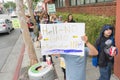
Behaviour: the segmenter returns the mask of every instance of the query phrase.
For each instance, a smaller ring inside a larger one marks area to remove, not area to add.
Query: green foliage
[[[24,5],[24,8],[25,10],[28,9],[26,5]]]
[[[10,7],[9,6],[6,2],[4,5],[4,6],[6,9]]]
[[[33,0],[33,8],[35,9],[36,6],[39,1],[42,1],[40,0]]]
[[[14,2],[10,1],[6,2],[8,3],[4,3],[4,7],[7,9],[11,7],[11,8],[15,9],[16,8],[16,4]]]
[[[37,2],[41,0],[33,0],[33,2]]]
[[[82,14],[73,14],[74,20],[77,22],[81,22],[85,23],[86,33],[87,37],[88,35],[89,41],[93,44],[94,44],[96,39],[99,35],[101,28],[104,24],[109,24],[114,25],[115,17],[111,17],[99,16],[92,15]],[[62,15],[64,20],[68,19],[67,18],[67,15],[70,13],[60,13],[60,12],[56,14],[61,15]]]

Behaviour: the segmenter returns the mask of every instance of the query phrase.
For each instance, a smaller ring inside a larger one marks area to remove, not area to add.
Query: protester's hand
[[[30,28],[34,28],[34,26],[30,26]]]
[[[88,37],[85,35],[80,38],[86,43],[88,42]]]
[[[39,35],[38,40],[41,40],[42,38],[42,34],[40,32]]]
[[[55,53],[51,55],[54,56],[60,57],[60,54],[56,53]]]
[[[117,53],[116,48],[111,55],[111,56],[115,56]]]

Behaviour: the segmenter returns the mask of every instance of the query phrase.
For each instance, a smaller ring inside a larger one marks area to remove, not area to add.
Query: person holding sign
[[[66,75],[66,80],[86,80],[86,66],[87,56],[90,55],[98,55],[98,52],[96,48],[88,41],[88,37],[86,36],[82,36],[85,34],[84,31],[85,27],[84,23],[74,23],[75,21],[74,22],[73,18],[71,14],[67,17],[69,17],[68,23],[64,24],[65,23],[57,24],[52,24],[46,25],[42,25],[41,28],[42,32],[41,30],[42,37],[40,36],[38,37],[42,38],[43,37],[42,41],[41,39],[42,46],[41,51],[42,49],[41,53],[44,55],[51,54],[56,54],[54,55],[58,54],[61,57],[63,57],[65,61]],[[84,48],[84,43],[85,43],[87,47]],[[57,26],[62,26],[60,27]],[[74,42],[75,44],[72,43]],[[47,34],[47,38],[46,36]],[[59,45],[60,43],[60,47]],[[80,27],[82,28],[79,28]]]
[[[86,71],[86,66],[87,56],[89,55],[93,56],[98,55],[98,52],[94,46],[88,41],[88,37],[86,36],[82,36],[82,39],[85,43],[87,47],[86,46],[84,51],[86,51],[84,53],[86,54],[83,56],[73,55],[61,54],[59,55],[65,59],[66,71],[66,80],[86,80],[86,73],[85,69]]]
[[[98,52],[94,46],[88,41],[88,37],[86,36],[82,36],[81,39],[83,40],[87,47],[83,48],[85,49],[84,52],[84,56],[77,55],[63,54],[59,53],[61,54],[55,54],[53,53],[54,56],[58,56],[63,57],[65,61],[66,73],[66,80],[86,80],[86,68],[87,56],[89,55],[94,56],[98,55]],[[43,38],[41,36],[43,35],[39,36],[41,40]]]

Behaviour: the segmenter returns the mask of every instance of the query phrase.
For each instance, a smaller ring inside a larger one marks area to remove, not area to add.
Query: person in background
[[[75,21],[73,18],[72,14],[69,14],[67,20],[68,23],[70,23],[70,22],[74,23]]]
[[[58,20],[58,18],[56,14],[52,14],[51,16],[50,14],[50,23],[59,23]]]
[[[60,66],[64,74],[64,80],[66,80],[66,72],[65,65],[65,61],[63,57],[59,57],[60,61]]]
[[[35,35],[34,34],[34,25],[32,21],[31,23],[30,17],[27,17],[27,23],[30,34],[31,37],[33,42],[34,42]]]
[[[34,14],[34,18],[36,22],[37,29],[38,33],[37,32],[37,37],[36,41],[38,41],[38,39],[40,28],[40,19],[39,12],[35,12]]]
[[[100,35],[96,41],[95,46],[99,53],[97,57],[98,61],[99,70],[100,74],[100,76],[98,80],[110,80],[111,75],[111,71],[114,63],[114,57],[117,53],[117,48],[115,46],[114,34],[114,30],[113,26],[109,25],[110,24],[105,24],[102,28],[101,33],[100,31]],[[110,50],[110,48],[111,50],[113,46],[114,48],[114,50],[112,54]],[[96,58],[93,58],[93,65],[96,66],[98,65],[95,65],[94,60],[96,60]]]
[[[34,14],[34,18],[36,22],[38,30],[39,32],[40,30],[40,19],[39,12],[35,12]]]
[[[64,74],[64,80],[66,80],[66,72],[65,65],[65,61],[63,57],[59,57],[60,62],[60,66]],[[63,23],[62,17],[61,14],[58,18],[58,23]]]
[[[49,16],[46,12],[45,14],[43,14],[41,22],[41,24],[48,24],[49,22]]]
[[[50,23],[49,19],[49,15],[46,13],[44,13],[42,17],[41,24],[46,24]],[[43,60],[42,61],[46,62],[47,60],[46,59],[46,55],[43,55],[42,58]],[[52,56],[50,55],[47,56],[50,57],[51,63],[53,63]],[[39,36],[38,38],[40,41],[41,37],[41,32],[39,32]]]
[[[61,14],[58,18],[58,23],[63,23],[63,20]]]

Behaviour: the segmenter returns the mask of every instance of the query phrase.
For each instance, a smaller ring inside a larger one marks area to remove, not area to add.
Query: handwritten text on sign
[[[85,33],[85,24],[83,23],[61,23],[57,24],[41,24],[41,32],[43,39],[42,37],[41,44],[41,50],[43,55],[58,53],[63,54],[79,55],[83,56],[84,54],[84,43],[81,39],[81,35],[82,37]]]

